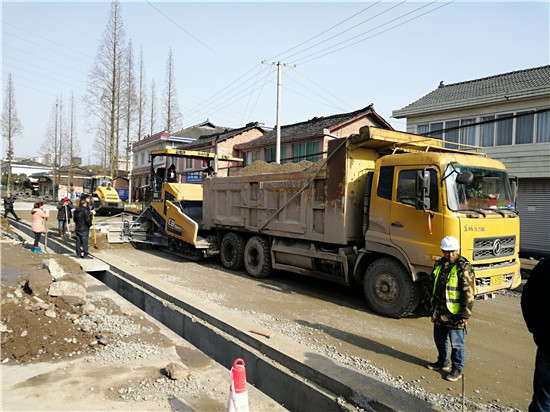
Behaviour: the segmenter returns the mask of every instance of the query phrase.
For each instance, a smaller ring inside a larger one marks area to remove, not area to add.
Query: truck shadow
[[[419,366],[423,366],[428,362],[424,359],[395,349],[376,341],[366,337],[351,333],[325,325],[317,323],[312,323],[305,320],[296,319],[295,322],[302,326],[316,329],[333,337],[339,340],[358,347],[367,350],[381,354],[387,355],[393,358]]]

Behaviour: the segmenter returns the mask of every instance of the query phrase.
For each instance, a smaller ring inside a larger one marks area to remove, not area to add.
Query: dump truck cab
[[[461,247],[460,254],[470,261],[476,274],[476,294],[489,293],[504,287],[516,287],[520,281],[518,250],[519,219],[506,170],[501,162],[481,156],[449,153],[426,153],[422,152],[385,156],[378,161],[374,174],[375,188],[371,203],[368,229],[365,234],[366,249],[380,253],[384,250],[410,269],[413,280],[420,280],[431,272],[434,262],[441,257],[439,242],[444,236],[454,236],[459,240]],[[477,187],[481,180],[486,187],[486,193],[481,192]]]

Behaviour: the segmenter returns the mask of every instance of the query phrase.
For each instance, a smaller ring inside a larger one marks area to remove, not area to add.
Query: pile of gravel
[[[232,175],[234,176],[242,176],[275,173],[298,172],[308,171],[315,172],[324,162],[324,160],[320,160],[319,162],[315,163],[305,160],[295,163],[290,163],[278,164],[274,162],[268,163],[262,160],[257,160]]]

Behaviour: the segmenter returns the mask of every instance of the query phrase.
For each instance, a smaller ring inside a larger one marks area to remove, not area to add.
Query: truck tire
[[[408,273],[402,265],[396,260],[389,258],[381,258],[376,260],[367,268],[364,280],[364,291],[367,302],[370,308],[375,312],[381,315],[396,318],[403,317],[413,312],[418,303],[418,287],[411,279]]]
[[[258,236],[252,236],[246,244],[244,252],[244,265],[249,275],[255,278],[265,278],[271,275],[272,271],[270,249],[267,240]]]
[[[227,232],[222,238],[220,246],[220,256],[222,265],[226,268],[232,270],[239,270],[243,268],[244,260],[244,253],[245,243],[242,236],[233,232]]]

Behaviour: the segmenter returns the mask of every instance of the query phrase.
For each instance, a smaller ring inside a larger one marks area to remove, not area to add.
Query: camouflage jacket
[[[471,316],[474,300],[474,292],[475,276],[470,264],[466,259],[459,255],[454,264],[452,264],[444,258],[439,259],[434,266],[434,270],[437,266],[442,265],[435,290],[435,294],[433,289],[435,278],[434,271],[432,271],[430,296],[434,292],[431,308],[431,317],[433,322],[442,325],[460,329],[465,328],[462,319],[467,319]],[[457,265],[459,290],[460,292],[460,308],[458,314],[454,315],[448,309],[446,303],[446,285],[450,272],[454,265]]]

